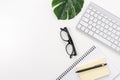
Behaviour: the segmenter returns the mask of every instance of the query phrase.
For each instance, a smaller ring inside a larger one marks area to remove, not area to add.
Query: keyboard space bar
[[[112,43],[98,35],[99,34],[94,34],[94,38],[95,38],[109,46],[113,45],[112,44]]]

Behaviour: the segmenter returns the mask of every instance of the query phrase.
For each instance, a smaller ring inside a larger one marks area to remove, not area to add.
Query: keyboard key
[[[98,25],[95,27],[99,29],[101,27]]]
[[[100,16],[98,16],[99,21],[101,19],[103,18]]]
[[[95,33],[93,31],[89,31],[89,34],[92,35]]]
[[[116,28],[118,26],[114,24],[113,27],[114,28]]]
[[[86,29],[85,32],[88,33],[89,31],[89,29]]]
[[[101,13],[100,15],[103,17],[104,15]]]
[[[106,20],[105,23],[108,24],[109,22],[110,21]]]
[[[93,27],[91,25],[87,27],[90,29]]]
[[[102,32],[99,33],[102,37],[104,33]]]
[[[119,33],[117,30],[116,35],[120,36],[120,31]]]
[[[90,15],[86,13],[84,16],[87,18],[91,17],[90,16]]]
[[[119,41],[120,43],[120,38],[118,39]]]
[[[95,18],[92,16],[91,15],[90,20],[93,20]]]
[[[100,30],[103,31],[104,29],[105,28],[101,27]]]
[[[104,27],[105,25],[105,23],[103,23],[100,25]]]
[[[90,14],[93,15],[94,15],[94,12],[92,10]]]
[[[93,22],[97,22],[97,21],[96,17],[93,21]]]
[[[120,51],[120,47],[117,47],[117,51]]]
[[[115,36],[116,35],[112,34],[111,37],[115,38]]]
[[[114,24],[110,22],[109,25],[110,26],[112,26]]]
[[[80,23],[78,26],[79,30],[82,26]]]
[[[97,13],[96,15],[95,13],[94,17],[98,17]]]
[[[117,27],[117,30],[120,31],[120,27]]]
[[[91,25],[95,27],[96,25],[96,23],[94,23]]]
[[[87,13],[90,13],[90,10],[88,8]]]
[[[111,39],[110,35],[109,37],[108,35],[107,40],[109,40],[110,42]]]
[[[93,28],[92,27],[92,31],[95,31],[97,29]]]
[[[98,24],[101,24],[103,22],[99,21],[98,20]]]
[[[120,41],[118,45],[120,48]]]
[[[82,18],[83,21],[88,22],[90,20],[85,17]]]
[[[114,20],[111,21],[114,23],[116,23],[116,21]]]
[[[113,44],[111,47],[114,49],[116,49],[117,46]]]
[[[113,33],[115,34],[116,32],[117,31],[113,29],[112,32]]]
[[[117,24],[116,22],[117,26],[120,26],[120,23],[117,22]]]
[[[107,36],[108,35],[104,34],[103,37],[106,38]]]
[[[100,12],[98,11],[95,13],[100,14]]]
[[[92,9],[91,5],[89,8],[90,9]]]
[[[95,9],[91,9],[95,12],[97,10]]]
[[[108,27],[110,28],[107,30],[112,31],[112,27]]]
[[[112,19],[108,18],[109,21],[112,21]]]
[[[119,37],[117,36],[115,36],[116,41]]]
[[[90,21],[89,20],[89,24],[92,24],[94,22]]]
[[[107,31],[107,35],[111,36],[109,35],[113,34],[109,31],[108,33]]]
[[[100,30],[96,30],[96,33],[100,33]]]
[[[84,31],[85,29],[85,27],[81,27],[81,30]]]
[[[104,28],[103,32],[106,33],[109,31],[105,29]]]
[[[105,18],[103,18],[102,21],[105,22]]]
[[[118,41],[113,42],[117,45],[118,43]]]
[[[107,25],[105,25],[105,28],[108,29],[110,27]]]
[[[110,41],[113,42],[116,40],[112,38]]]
[[[82,21],[81,20],[80,24],[86,27],[89,25],[85,22],[83,21]]]

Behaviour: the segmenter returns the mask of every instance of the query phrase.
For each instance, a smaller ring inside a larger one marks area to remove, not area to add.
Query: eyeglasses
[[[67,45],[65,47],[67,53],[70,57],[71,59],[72,57],[77,55],[75,47],[72,39],[67,28],[68,27],[63,27],[65,28],[60,28],[61,32],[60,30],[60,36],[63,41],[67,42]]]

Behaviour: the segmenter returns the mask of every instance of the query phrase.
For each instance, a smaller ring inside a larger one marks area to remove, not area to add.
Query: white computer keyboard
[[[81,18],[77,26],[77,29],[87,34],[92,37],[93,37],[98,40],[107,45],[113,49],[118,52],[120,52],[120,19],[114,15],[102,8],[91,2],[87,8],[85,12]]]

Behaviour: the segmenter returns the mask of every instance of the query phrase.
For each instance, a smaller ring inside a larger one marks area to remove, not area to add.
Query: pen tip
[[[78,71],[74,72],[77,73],[78,73]]]

